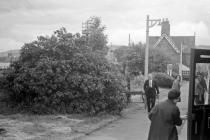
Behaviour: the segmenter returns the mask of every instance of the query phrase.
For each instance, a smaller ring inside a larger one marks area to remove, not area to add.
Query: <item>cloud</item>
[[[182,35],[193,35],[195,31],[197,36],[196,42],[200,44],[210,44],[209,38],[210,36],[210,14],[209,10],[210,6],[210,1],[206,0],[195,1],[189,0],[146,0],[105,0],[101,1],[97,0],[43,0],[0,0],[0,39],[13,40],[13,43],[18,42],[29,42],[37,38],[35,36],[44,35],[50,35],[55,30],[63,26],[67,28],[68,31],[73,32],[81,32],[83,22],[92,16],[98,16],[102,18],[102,24],[106,25],[107,29],[106,32],[108,35],[109,41],[113,44],[121,44],[128,45],[128,34],[131,33],[131,39],[135,42],[145,42],[145,35],[146,15],[149,14],[151,19],[162,18],[169,18],[171,25],[171,29],[172,33]],[[150,29],[150,35],[160,35],[160,27],[156,26]],[[8,44],[4,40],[5,46]]]
[[[144,35],[140,34],[143,32],[136,32],[135,30],[131,31],[132,30],[127,30],[123,29],[125,30],[117,30],[113,32],[109,33],[110,34],[109,38],[109,42],[113,44],[122,45],[128,45],[129,41],[129,35],[130,33],[131,41],[132,42],[139,42],[137,41],[141,38],[142,40]],[[139,37],[139,39],[135,39],[138,37]],[[120,40],[122,41],[119,41]]]
[[[210,44],[210,42],[208,38],[210,37],[210,34],[208,30],[208,26],[206,25],[204,21],[201,21],[196,23],[186,22],[187,21],[180,23],[171,27],[171,34],[173,35],[182,36],[180,35],[185,36],[193,36],[195,33],[196,39],[196,44],[200,45],[201,44],[206,45]]]

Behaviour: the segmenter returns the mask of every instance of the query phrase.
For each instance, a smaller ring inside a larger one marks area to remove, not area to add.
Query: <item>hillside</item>
[[[9,51],[0,52],[0,57],[8,57],[8,53],[9,54],[19,55],[20,54],[20,50],[7,50]]]

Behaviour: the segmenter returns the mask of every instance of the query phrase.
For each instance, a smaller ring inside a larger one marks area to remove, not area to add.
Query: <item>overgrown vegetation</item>
[[[123,73],[125,74],[126,72],[129,73],[130,77],[132,75],[138,75],[139,73],[144,71],[144,45],[140,43],[131,47],[122,46],[115,50],[114,53],[114,54],[117,59],[117,60],[121,66],[122,72]]]
[[[124,88],[115,68],[109,64],[105,58],[106,50],[106,35],[103,34],[104,26],[101,26],[101,22],[99,18],[95,17],[93,19],[95,24],[90,30],[90,34],[87,38],[78,34],[74,34],[67,32],[65,28],[61,28],[60,30],[56,30],[51,36],[41,36],[35,41],[24,45],[21,50],[20,59],[12,63],[10,67],[5,71],[1,80],[1,85],[4,93],[8,95],[11,102],[23,109],[26,107],[32,112],[37,113],[86,113],[95,114],[102,111],[111,112],[120,112],[123,108],[125,104],[124,98],[121,92]]]
[[[124,46],[120,47],[114,51],[115,56],[120,64],[122,68],[122,72],[125,73],[126,71],[132,75],[137,75],[140,73],[144,74],[144,70],[145,54],[145,45],[141,43],[137,44],[135,44],[131,47],[128,47]],[[170,60],[167,55],[163,54],[165,53],[157,49],[150,48],[149,57],[149,73],[154,72],[166,72],[167,66]]]

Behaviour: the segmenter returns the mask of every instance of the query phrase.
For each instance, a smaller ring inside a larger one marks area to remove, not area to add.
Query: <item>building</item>
[[[0,70],[5,69],[9,67],[10,63],[5,63],[7,62],[4,63],[0,62]]]
[[[180,64],[180,59],[182,58],[182,64],[181,67],[189,67],[190,63],[190,50],[195,47],[195,36],[171,36],[170,33],[170,24],[168,20],[169,19],[166,19],[162,21],[161,26],[161,32],[160,36],[149,36],[149,46],[150,50],[151,48],[160,50],[162,52],[166,52],[166,57],[167,55],[169,59],[168,62],[170,64]],[[182,53],[182,57],[181,56],[181,51]],[[182,51],[181,49],[182,47]]]
[[[161,27],[161,35],[159,36],[149,36],[149,47],[151,48],[158,49],[164,52],[168,52],[165,54],[168,55],[170,59],[171,58],[170,62],[171,64],[175,64],[180,63],[181,46],[183,48],[182,51],[182,63],[187,66],[189,67],[190,63],[190,49],[195,47],[195,36],[171,36],[170,33],[170,24],[167,18],[162,22]]]

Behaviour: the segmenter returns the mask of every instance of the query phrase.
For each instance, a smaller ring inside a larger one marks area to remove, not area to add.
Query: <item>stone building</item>
[[[195,47],[195,36],[171,36],[170,33],[170,24],[167,18],[162,22],[161,27],[161,35],[159,36],[149,36],[149,47],[152,48],[157,49],[165,53],[170,58],[169,63],[172,64],[179,64],[180,62],[181,47],[183,48],[182,51],[182,62],[185,66],[189,67],[190,63],[190,49]]]

